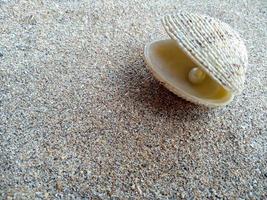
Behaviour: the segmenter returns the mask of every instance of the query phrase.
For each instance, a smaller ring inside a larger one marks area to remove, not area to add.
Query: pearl
[[[196,68],[192,68],[189,73],[188,76],[190,82],[194,84],[198,84],[202,82],[205,78],[206,76],[205,72],[203,72],[200,68],[194,67]]]

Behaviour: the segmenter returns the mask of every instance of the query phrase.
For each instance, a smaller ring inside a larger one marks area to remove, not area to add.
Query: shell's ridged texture
[[[247,51],[243,41],[237,33],[227,24],[206,15],[193,14],[184,12],[176,15],[169,15],[163,18],[162,22],[165,29],[172,39],[176,40],[179,46],[196,62],[209,74],[217,81],[227,89],[235,93],[241,92],[243,88],[245,77],[246,68],[248,63]]]

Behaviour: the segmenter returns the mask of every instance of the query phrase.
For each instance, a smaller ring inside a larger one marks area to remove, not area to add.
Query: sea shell
[[[162,21],[164,27],[166,31],[173,40],[154,41],[146,45],[145,50],[145,57],[149,68],[155,77],[159,80],[170,90],[179,96],[198,104],[203,104],[207,106],[220,106],[228,104],[232,100],[234,95],[241,92],[244,84],[246,68],[248,63],[247,52],[245,45],[238,33],[225,23],[217,19],[204,15],[194,14],[183,12],[176,15],[169,15],[164,17]],[[194,79],[193,75],[202,76],[203,82],[199,84],[194,84]],[[172,71],[172,68],[176,68],[176,72]],[[206,79],[201,71],[207,75]]]
[[[223,22],[205,15],[192,14],[186,13],[181,13],[177,15],[169,15],[163,18],[163,25],[172,39],[176,40],[179,45],[189,54],[194,58],[205,71],[213,76],[215,80],[234,92],[238,92],[242,91],[245,78],[245,71],[248,61],[246,48],[240,36],[230,26]]]

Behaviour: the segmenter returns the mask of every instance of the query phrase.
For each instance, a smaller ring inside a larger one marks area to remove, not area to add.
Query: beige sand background
[[[266,43],[267,39],[267,2],[263,0],[211,0],[207,1],[187,0],[163,0],[153,1],[131,0],[53,0],[34,0],[30,1],[8,0],[0,0],[0,154],[0,199],[267,199],[267,193],[267,65]],[[157,82],[145,68],[143,57],[143,48],[146,42],[156,39],[168,38],[161,25],[160,18],[166,14],[176,12],[180,10],[205,13],[223,20],[239,31],[244,39],[249,51],[249,65],[247,73],[246,88],[230,105],[224,108],[211,110],[188,103],[169,92]]]

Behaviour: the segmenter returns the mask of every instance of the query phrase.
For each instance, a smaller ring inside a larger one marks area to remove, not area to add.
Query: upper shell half
[[[176,15],[169,15],[163,18],[162,22],[165,29],[172,39],[174,39],[184,52],[207,73],[211,75],[217,82],[230,91],[234,93],[238,93],[242,91],[244,83],[246,68],[248,63],[247,52],[245,45],[240,36],[230,26],[223,22],[205,15],[193,14],[184,12]]]

